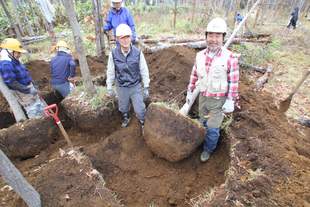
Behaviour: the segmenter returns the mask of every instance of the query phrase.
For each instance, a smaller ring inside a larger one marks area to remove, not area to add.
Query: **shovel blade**
[[[292,99],[292,97],[289,97],[283,101],[280,102],[280,106],[279,111],[284,113],[285,112],[289,109]]]

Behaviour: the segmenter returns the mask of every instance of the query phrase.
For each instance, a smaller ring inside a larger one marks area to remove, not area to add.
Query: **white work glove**
[[[226,100],[222,108],[223,112],[226,113],[232,113],[234,110],[234,100],[230,99],[226,99]]]
[[[30,88],[30,94],[33,95],[37,95],[38,93],[37,89],[33,86]]]
[[[189,104],[192,99],[193,95],[193,92],[189,90],[187,90],[186,101],[187,104]]]
[[[149,97],[149,88],[147,87],[143,89],[143,96],[144,100],[148,99]]]
[[[110,97],[114,97],[115,95],[115,93],[112,87],[107,87],[107,95]]]

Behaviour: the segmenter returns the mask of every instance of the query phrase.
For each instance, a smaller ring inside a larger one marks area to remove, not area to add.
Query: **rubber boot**
[[[220,134],[220,129],[218,128],[208,128],[206,133],[205,138],[203,149],[203,151],[201,155],[200,159],[202,162],[206,162],[209,158],[210,156],[217,146],[218,141]]]
[[[121,127],[124,128],[128,126],[130,121],[130,118],[128,113],[123,113],[122,116],[122,122]]]

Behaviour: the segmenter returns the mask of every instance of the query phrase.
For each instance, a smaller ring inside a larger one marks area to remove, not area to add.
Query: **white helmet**
[[[224,19],[218,17],[213,19],[212,19],[207,26],[207,28],[206,32],[224,33],[228,32],[227,31],[227,25]]]
[[[120,24],[116,29],[116,36],[119,37],[127,36],[131,36],[132,34],[131,28],[126,24]]]
[[[111,0],[112,3],[121,3],[123,1],[121,0]]]

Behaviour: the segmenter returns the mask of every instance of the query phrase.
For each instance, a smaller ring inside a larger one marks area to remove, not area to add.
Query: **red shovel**
[[[55,103],[44,108],[44,112],[48,117],[52,117],[58,126],[62,134],[70,147],[73,148],[72,142],[71,141],[60,120],[58,116],[58,107]]]

